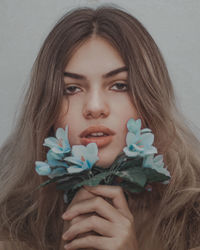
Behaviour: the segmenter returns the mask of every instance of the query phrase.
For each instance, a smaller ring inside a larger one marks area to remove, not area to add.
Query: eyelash
[[[116,82],[118,83],[113,84],[112,87],[116,85],[126,87],[126,89],[119,89],[115,91],[119,92],[126,92],[128,89],[128,84],[124,83]],[[65,87],[64,92],[65,95],[73,95],[77,93],[78,92],[71,93],[67,93],[67,89],[68,90],[71,88],[77,88],[75,89],[79,88],[79,87],[72,85],[71,86]]]

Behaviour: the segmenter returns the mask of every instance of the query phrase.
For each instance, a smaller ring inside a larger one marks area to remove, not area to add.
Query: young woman
[[[85,8],[74,9],[66,14],[56,25],[46,39],[33,66],[30,84],[24,102],[21,114],[16,128],[1,148],[0,187],[0,231],[1,249],[40,250],[62,250],[67,242],[68,249],[145,250],[186,250],[200,247],[200,208],[199,204],[200,182],[200,143],[186,123],[184,117],[176,107],[173,87],[164,61],[159,49],[150,35],[141,23],[131,15],[117,7],[109,6],[102,6],[97,9]],[[35,160],[45,160],[47,149],[42,145],[45,138],[53,135],[58,127],[69,126],[69,141],[71,145],[83,144],[81,133],[87,129],[87,133],[109,131],[113,138],[107,143],[96,138],[90,139],[96,142],[99,148],[99,165],[105,168],[109,166],[125,146],[126,124],[131,117],[141,119],[143,128],[149,127],[155,135],[155,144],[159,154],[163,154],[165,164],[172,175],[168,185],[154,184],[152,192],[130,195],[127,201],[120,186],[99,185],[95,187],[81,188],[67,207],[64,203],[62,192],[56,191],[55,187],[50,185],[35,192],[31,192],[45,180],[35,172]]]

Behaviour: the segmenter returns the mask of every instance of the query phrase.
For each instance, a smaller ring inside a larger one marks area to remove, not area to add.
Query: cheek
[[[127,94],[128,95],[121,96],[121,98],[112,103],[112,110],[114,110],[115,116],[119,118],[121,121],[125,121],[126,122],[131,118],[137,119],[138,117],[138,113],[135,107],[135,106],[131,100],[130,96]]]

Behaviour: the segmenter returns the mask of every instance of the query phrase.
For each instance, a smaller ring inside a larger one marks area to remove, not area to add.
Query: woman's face
[[[68,125],[69,133],[69,141],[70,145],[86,145],[92,142],[97,143],[99,160],[96,164],[106,168],[112,163],[118,154],[122,151],[126,144],[126,140],[127,129],[126,125],[128,120],[132,117],[136,119],[138,118],[136,109],[130,99],[127,88],[128,84],[127,80],[128,72],[124,69],[117,71],[115,70],[126,67],[119,53],[105,40],[99,37],[93,37],[88,40],[79,48],[76,51],[65,68],[64,78],[65,86],[64,94],[61,112],[54,129]],[[84,130],[86,133],[81,134]]]

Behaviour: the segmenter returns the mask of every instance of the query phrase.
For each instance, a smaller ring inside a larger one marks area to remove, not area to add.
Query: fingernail
[[[65,245],[64,248],[69,250],[70,249],[70,245],[68,244],[69,245]]]

